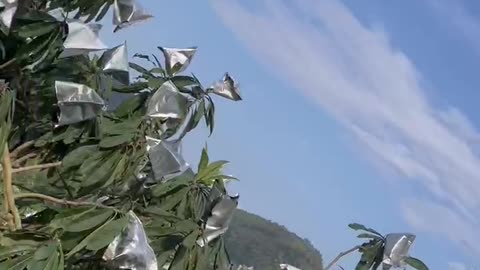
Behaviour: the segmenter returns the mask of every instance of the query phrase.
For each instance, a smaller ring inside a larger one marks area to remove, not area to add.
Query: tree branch
[[[13,229],[12,224],[10,217],[7,220],[9,224],[10,230],[14,231],[17,229],[21,229],[21,219],[15,204],[12,179],[12,166],[10,158],[10,155],[8,147],[8,143],[6,143],[4,149],[3,157],[2,162],[3,171],[4,193],[4,209],[7,215],[11,214],[13,217]]]
[[[339,253],[333,260],[333,261],[328,264],[324,269],[324,270],[328,270],[329,269],[334,265],[343,257],[358,250],[358,249],[362,247],[359,245],[356,246],[346,251],[342,252]]]
[[[53,163],[49,163],[36,165],[25,167],[17,168],[12,170],[12,173],[18,173],[33,170],[44,169],[61,166],[62,164],[62,162],[55,162]]]
[[[14,160],[13,165],[13,167],[16,167],[20,166],[21,163],[27,160],[36,156],[38,155],[35,153],[30,153],[26,155]]]
[[[19,200],[20,199],[36,199],[44,201],[52,202],[53,203],[66,205],[73,206],[93,206],[101,208],[106,208],[115,209],[112,207],[92,202],[82,201],[70,201],[53,197],[51,196],[46,195],[37,193],[20,193],[15,195],[15,199]]]
[[[19,153],[25,149],[26,149],[34,145],[34,141],[32,140],[33,141],[28,141],[26,142],[14,149],[10,155],[13,158],[15,158]]]

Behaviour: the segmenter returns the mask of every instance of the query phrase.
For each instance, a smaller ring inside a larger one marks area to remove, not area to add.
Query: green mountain
[[[255,270],[278,270],[281,263],[287,263],[303,270],[319,270],[323,269],[322,262],[322,257],[320,253],[307,239],[303,239],[288,230],[284,227],[261,217],[241,210],[237,210],[231,224],[226,236],[226,243],[232,262],[239,265],[253,266]]]

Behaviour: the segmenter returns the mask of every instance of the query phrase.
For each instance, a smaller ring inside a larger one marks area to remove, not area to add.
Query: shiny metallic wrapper
[[[395,233],[393,234],[389,234],[386,236],[384,252],[383,259],[383,269],[387,270],[393,267],[403,267],[405,264],[405,259],[408,255],[409,250],[414,241],[416,237],[415,235],[406,233]]]
[[[300,269],[295,267],[288,264],[280,264],[280,269],[283,270],[302,270]]]
[[[109,48],[100,40],[99,36],[99,32],[102,27],[100,24],[86,24],[79,20],[68,20],[68,35],[64,43],[64,49],[60,56],[61,57],[68,57],[78,55],[85,54],[96,51],[105,50]]]
[[[242,99],[237,82],[227,73],[224,74],[223,80],[216,83],[211,87],[213,93],[223,97],[234,101],[238,101],[242,100]]]
[[[155,183],[165,182],[170,180],[182,174],[190,168],[188,163],[183,159],[181,152],[181,141],[179,140],[170,141],[164,140],[160,140],[146,136],[147,144],[147,150],[149,157],[154,177]]]
[[[197,243],[201,248],[213,240],[224,234],[228,229],[230,223],[234,213],[238,205],[239,195],[234,196],[224,195],[218,203],[214,206],[212,210],[211,215],[207,220],[206,225],[203,236],[198,239]]]
[[[113,7],[114,7],[113,16],[113,23],[116,27],[113,32],[116,32],[133,24],[147,20],[153,18],[153,16],[146,13],[136,0],[115,0]]]
[[[184,119],[187,113],[188,109],[188,98],[181,93],[177,88],[171,81],[167,81],[153,94],[148,103],[147,108],[147,116],[155,118],[162,118],[166,119],[171,118],[180,119]]]
[[[69,82],[59,81],[55,81],[55,87],[58,104],[60,111],[59,121],[58,126],[66,125],[76,123],[90,119],[95,118],[99,112],[105,109],[105,102],[96,92],[96,91],[86,85]]]
[[[165,60],[165,64],[168,74],[172,76],[183,71],[188,67],[192,60],[198,48],[194,47],[184,49],[174,48],[170,48],[158,47],[162,52],[164,56]]]
[[[129,73],[129,67],[127,46],[126,42],[123,44],[108,50],[104,52],[100,59],[100,64],[104,72],[112,76],[114,85],[114,87],[119,87],[128,86],[130,82]]]
[[[17,10],[18,4],[18,0],[0,0],[0,5],[3,9],[4,10],[0,12],[0,21],[3,27],[1,28],[6,28],[9,32],[13,18]]]
[[[155,254],[148,242],[148,239],[144,230],[142,223],[132,210],[128,212],[129,219],[128,224],[124,231],[112,241],[105,251],[103,258],[112,269],[144,270],[158,270],[157,262]]]

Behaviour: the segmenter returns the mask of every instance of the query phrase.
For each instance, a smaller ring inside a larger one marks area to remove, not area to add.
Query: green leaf
[[[110,8],[111,4],[109,2],[105,3],[105,4],[102,9],[98,15],[95,20],[98,22],[99,21],[101,21],[108,12],[108,11]]]
[[[59,24],[50,22],[37,22],[39,23],[34,23],[23,26],[18,29],[18,36],[22,38],[36,37],[47,34],[48,33],[52,31],[59,26]]]
[[[429,270],[425,263],[424,263],[420,260],[416,258],[412,257],[407,257],[406,259],[405,257],[405,262],[412,267],[418,270]]]
[[[94,239],[98,237],[99,237],[98,232],[102,230],[102,228],[108,225],[108,224],[113,218],[111,220],[106,222],[102,225],[99,227],[89,235],[86,237],[77,245],[65,255],[67,258],[71,256],[81,250],[85,247]]]
[[[384,237],[378,232],[373,229],[365,227],[366,226],[357,223],[353,223],[348,225],[350,228],[357,231],[357,230],[361,230],[369,232],[379,236],[383,239]]]
[[[32,258],[32,256],[31,254],[27,254],[27,255],[20,256],[13,259],[4,261],[0,263],[0,269],[17,270],[24,270],[25,268],[29,263]]]
[[[64,228],[75,221],[81,219],[83,215],[85,215],[92,211],[93,211],[97,208],[94,207],[80,207],[78,208],[66,209],[61,212],[55,216],[55,218],[50,222],[49,226],[54,229],[60,228]]]
[[[146,69],[135,63],[130,62],[129,64],[130,68],[131,68],[138,72],[143,74],[147,74],[151,76],[153,75]]]
[[[128,86],[117,88],[113,88],[113,91],[120,93],[137,93],[142,90],[146,89],[148,87],[148,83],[146,82],[134,82]]]
[[[97,237],[91,239],[86,246],[86,249],[96,251],[110,244],[116,236],[120,234],[126,226],[128,221],[128,215],[116,220],[114,220],[109,222],[99,230],[95,233]]]
[[[135,135],[136,134],[129,133],[121,135],[104,137],[100,142],[99,145],[102,148],[110,148],[130,142],[131,142]]]
[[[43,260],[49,258],[52,253],[56,251],[57,247],[57,245],[55,244],[51,244],[42,246],[39,249],[38,248],[34,254],[34,259],[37,260]]]
[[[197,181],[207,180],[216,175],[221,175],[221,169],[222,171],[224,165],[229,163],[228,161],[220,160],[221,161],[216,161],[211,163],[203,170],[198,173],[196,177]]]
[[[158,89],[159,87],[163,85],[163,84],[166,80],[162,78],[156,77],[151,77],[149,78],[148,79],[148,87],[152,89]]]
[[[372,239],[379,240],[383,241],[383,238],[382,238],[377,235],[367,233],[364,233],[360,234],[356,237],[361,238],[367,238]]]
[[[187,266],[188,260],[188,249],[182,245],[176,250],[175,256],[168,269],[169,270],[185,270]]]
[[[135,111],[142,106],[145,102],[148,96],[148,95],[144,93],[141,93],[125,101],[118,106],[115,111],[115,115],[122,118],[127,116]]]
[[[111,217],[115,212],[111,209],[96,209],[96,210],[89,212],[84,215],[82,215],[80,219],[74,220],[69,224],[65,227],[65,231],[72,232],[79,232],[89,230],[96,227],[104,222]]]
[[[209,162],[208,150],[208,146],[206,144],[205,146],[202,150],[201,158],[199,163],[198,166],[198,172],[200,172],[204,170],[207,166]]]
[[[81,146],[77,148],[65,156],[62,162],[63,168],[67,169],[68,168],[80,166],[85,160],[98,150],[97,146],[95,145],[84,145],[86,146]]]
[[[82,177],[81,187],[85,187],[89,187],[96,186],[99,184],[103,185],[108,179],[111,175],[116,165],[120,161],[122,153],[118,152],[114,152],[108,156],[107,160],[98,159],[94,160],[91,164],[85,163],[80,167],[79,171]]]
[[[188,178],[181,178],[174,181],[172,180],[165,183],[161,183],[157,185],[152,188],[152,195],[155,197],[162,197],[175,190],[179,188],[187,187],[188,183]]]
[[[194,230],[183,240],[182,244],[189,249],[190,249],[195,245],[196,241],[198,238],[200,234],[199,230]]]

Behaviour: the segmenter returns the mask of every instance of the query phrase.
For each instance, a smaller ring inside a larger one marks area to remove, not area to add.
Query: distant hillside
[[[250,213],[240,210],[238,210],[235,214],[226,237],[226,242],[232,261],[236,264],[242,264],[248,266],[254,266],[255,270],[279,270],[279,263],[287,263],[303,270],[319,270],[323,269],[322,262],[322,256],[307,239],[302,239],[282,226]]]

